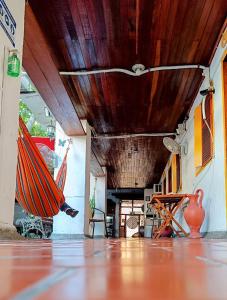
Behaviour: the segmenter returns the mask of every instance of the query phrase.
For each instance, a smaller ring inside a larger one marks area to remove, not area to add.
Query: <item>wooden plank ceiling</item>
[[[30,5],[44,34],[53,60],[58,70],[72,70],[97,68],[118,67],[130,69],[135,63],[143,63],[146,67],[164,65],[198,64],[208,65],[216,42],[224,22],[227,10],[227,0],[102,0],[29,0]],[[175,131],[177,124],[184,119],[194,99],[202,80],[201,71],[197,70],[186,70],[182,71],[165,71],[152,73],[136,78],[121,74],[109,74],[72,77],[61,77],[79,118],[86,118],[98,134],[107,133],[119,134],[128,133],[159,132],[170,132]],[[158,181],[169,154],[163,146],[161,138],[135,138],[115,140],[93,140],[92,147],[101,165],[108,167],[108,188],[123,187],[148,187]],[[25,39],[31,50],[35,45],[35,40],[30,44],[25,30]],[[34,38],[37,32],[33,30]]]

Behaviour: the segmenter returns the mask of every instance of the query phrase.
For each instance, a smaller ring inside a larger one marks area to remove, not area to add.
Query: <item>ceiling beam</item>
[[[85,133],[73,105],[60,76],[58,68],[57,68],[53,59],[54,55],[44,35],[29,4],[26,5],[25,22],[24,44],[23,55],[23,66],[33,82],[38,91],[44,100],[56,119],[60,124],[66,134],[70,136],[79,135],[84,135]]]

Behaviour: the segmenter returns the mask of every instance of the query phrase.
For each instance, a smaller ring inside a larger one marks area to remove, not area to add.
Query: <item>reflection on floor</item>
[[[148,239],[133,239],[99,240],[37,241],[0,241],[0,299],[15,299],[19,300],[34,299],[77,299],[81,300],[86,299],[115,299],[157,299],[178,299],[182,300],[189,299],[227,299],[227,240],[202,240],[174,239],[155,241]]]

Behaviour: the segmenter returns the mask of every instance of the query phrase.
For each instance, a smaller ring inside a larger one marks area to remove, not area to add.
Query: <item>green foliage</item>
[[[24,102],[20,101],[19,104],[19,114],[23,120],[25,124],[27,124],[29,120],[32,116],[32,112],[29,108]],[[39,136],[44,137],[48,136],[47,133],[47,131],[43,129],[41,124],[39,122],[35,121],[32,126],[31,131],[30,129],[30,134],[33,136]]]
[[[32,113],[30,109],[28,107],[24,102],[20,101],[19,104],[19,114],[23,120],[26,125],[28,121],[32,115]]]
[[[33,125],[31,131],[30,129],[30,134],[33,136],[39,136],[46,137],[47,135],[47,134],[46,130],[43,129],[41,125],[41,124],[36,121],[35,121]]]
[[[91,196],[89,203],[90,201],[90,208],[93,209],[95,208],[95,192],[94,191],[92,198]]]

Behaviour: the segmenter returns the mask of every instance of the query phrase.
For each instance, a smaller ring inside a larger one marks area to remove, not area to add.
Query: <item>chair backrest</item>
[[[94,211],[95,207],[95,198],[94,193],[93,195],[90,199],[89,203],[90,209],[90,213],[89,213],[92,218],[94,217],[95,209]]]
[[[95,205],[96,205],[95,201],[96,203],[95,199],[96,187],[97,178],[95,178],[95,183],[94,187],[93,194],[89,201],[90,211],[90,218],[93,218],[95,213]]]

